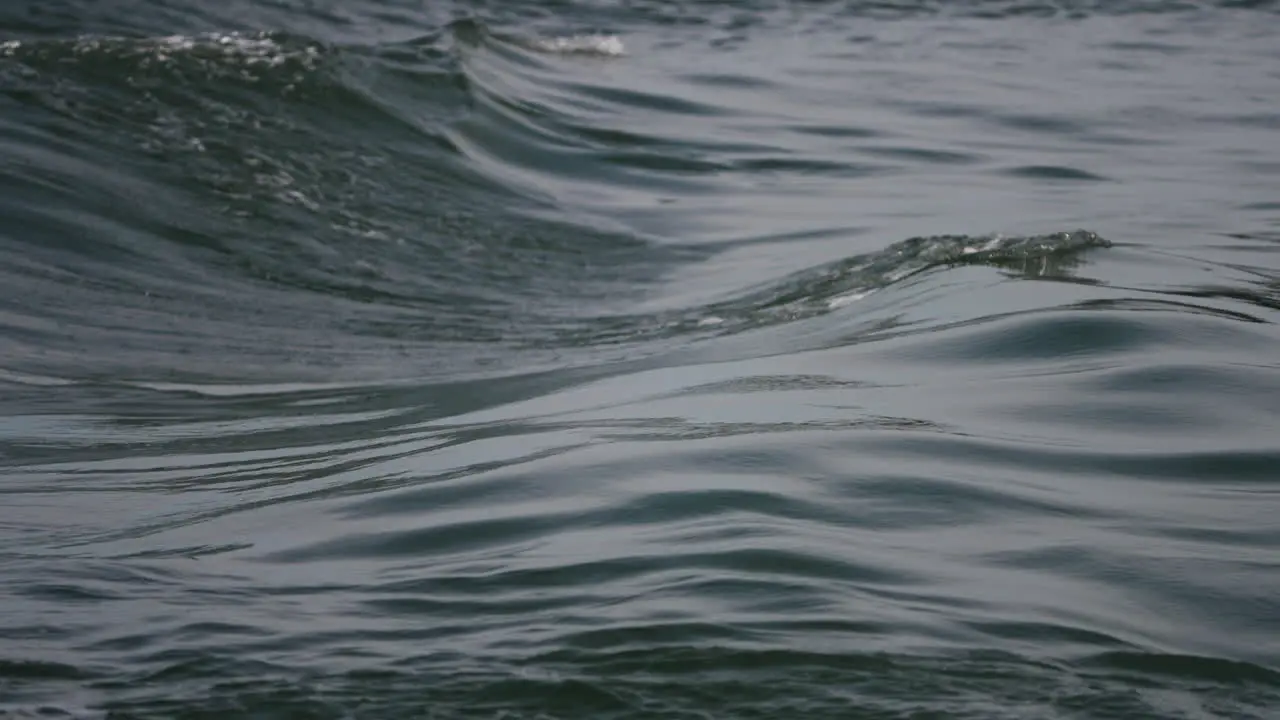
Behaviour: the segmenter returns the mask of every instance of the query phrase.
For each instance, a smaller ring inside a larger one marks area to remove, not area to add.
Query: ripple
[[[1057,181],[1090,181],[1097,182],[1106,180],[1106,178],[1081,169],[1058,166],[1024,166],[1003,171],[1012,176],[1036,180]]]
[[[183,694],[163,698],[141,691],[102,710],[141,718],[166,717],[194,702],[211,712],[252,712],[337,718],[355,712],[372,717],[390,717],[428,705],[443,713],[541,712],[574,717],[682,717],[691,712],[734,712],[804,713],[812,717],[846,717],[850,712],[889,715],[922,710],[945,711],[962,718],[1017,718],[1032,713],[1077,712],[1104,719],[1185,711],[1226,712],[1240,718],[1264,718],[1268,702],[1274,700],[1274,683],[1231,691],[1202,691],[1191,678],[1154,679],[1136,693],[1115,670],[1083,672],[1003,654],[940,657],[769,651],[725,648],[675,648],[637,651],[565,651],[509,668],[468,665],[448,667],[449,657],[411,669],[302,678],[265,663],[256,664],[255,679],[225,682],[241,662],[192,661],[163,680],[184,680]],[[945,707],[924,701],[923,697],[946,697]],[[915,689],[911,695],[893,689],[904,685]],[[1152,663],[1164,662],[1162,656],[1151,655]],[[243,666],[234,676],[248,677]]]

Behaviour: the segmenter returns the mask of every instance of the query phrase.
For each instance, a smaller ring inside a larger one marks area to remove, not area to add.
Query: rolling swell
[[[637,240],[596,232],[568,233],[510,212],[519,196],[466,170],[442,130],[466,103],[465,82],[446,52],[420,43],[374,51],[346,50],[286,36],[236,34],[135,40],[115,38],[7,43],[4,70],[18,82],[5,94],[11,108],[36,114],[41,135],[19,152],[49,175],[43,184],[23,186],[14,205],[57,207],[73,175],[93,183],[76,191],[86,198],[84,224],[110,223],[126,208],[132,224],[84,243],[85,230],[66,218],[30,216],[31,231],[7,242],[29,267],[7,279],[23,288],[23,275],[53,279],[13,295],[44,307],[84,275],[109,285],[105,302],[77,287],[70,304],[107,306],[123,316],[107,327],[128,337],[131,318],[151,331],[135,342],[161,351],[161,357],[127,359],[162,371],[178,363],[193,372],[193,334],[214,345],[234,327],[258,333],[286,333],[293,357],[255,357],[264,343],[247,340],[245,364],[305,367],[355,364],[364,372],[382,374],[371,354],[406,356],[417,342],[454,342],[460,346],[533,340],[564,317],[556,312],[621,288],[616,272],[629,281],[659,261]],[[16,247],[34,237],[64,244],[46,265]],[[182,315],[191,321],[182,334],[154,342],[155,327]],[[411,83],[414,115],[403,110],[403,93],[385,102],[377,92],[402,90]],[[65,342],[83,345],[108,328],[89,326]],[[584,295],[566,299],[562,293],[569,273]],[[32,342],[47,350],[60,342],[46,333]],[[582,274],[587,261],[601,269]],[[364,142],[348,140],[357,129]],[[418,59],[406,70],[405,55]]]
[[[721,331],[806,316],[854,294],[872,291],[922,268],[953,261],[1029,262],[1098,244],[1089,233],[996,242],[957,236],[915,240],[797,274],[795,278],[714,304],[638,316],[618,310],[620,300],[643,301],[674,261],[714,261],[716,249],[613,230],[558,231],[556,224],[535,219],[540,210],[579,207],[603,215],[574,192],[540,199],[553,174],[602,187],[626,188],[629,162],[614,145],[641,146],[653,157],[668,155],[657,142],[620,134],[605,142],[583,130],[589,120],[499,94],[458,44],[480,43],[488,33],[475,23],[454,23],[446,34],[383,48],[338,48],[280,34],[179,36],[151,39],[104,38],[6,43],[1,53],[16,84],[5,95],[13,107],[43,118],[19,168],[39,167],[45,181],[19,189],[14,205],[56,208],[75,175],[84,219],[32,215],[27,236],[7,240],[18,258],[8,279],[17,288],[10,327],[30,337],[31,362],[58,365],[57,348],[104,342],[107,333],[122,351],[119,363],[163,373],[191,373],[226,336],[244,333],[242,367],[287,367],[319,379],[344,364],[376,376],[391,372],[376,355],[393,355],[403,365],[422,343],[452,343],[469,363],[489,348],[556,348],[648,340],[717,327]],[[525,45],[555,54],[614,53],[607,38]],[[501,155],[470,153],[487,118],[503,117]],[[266,336],[285,332],[284,354],[263,354]],[[416,108],[438,109],[423,117],[397,107],[411,91]],[[110,314],[98,318],[70,317],[88,303]],[[47,328],[52,308],[66,305],[58,333]],[[89,224],[117,226],[85,243]],[[519,175],[535,156],[541,177]],[[672,167],[661,167],[650,182],[669,181]],[[41,253],[18,249],[38,237]],[[360,127],[364,142],[341,140]]]
[[[1280,701],[1274,513],[1277,403],[1274,203],[1268,200],[1270,49],[1254,27],[1274,6],[1151,9],[1144,3],[515,3],[464,6],[286,2],[131,15],[31,13],[0,44],[0,541],[0,715],[94,717],[875,717],[1264,719]]]

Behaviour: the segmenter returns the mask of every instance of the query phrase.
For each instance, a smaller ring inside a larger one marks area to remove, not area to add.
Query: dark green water
[[[12,0],[0,10],[0,718],[769,718],[1269,720],[1280,716],[1280,6],[1273,2],[808,1]]]

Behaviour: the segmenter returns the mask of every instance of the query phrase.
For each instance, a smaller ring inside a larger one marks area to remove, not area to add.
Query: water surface
[[[551,2],[35,1],[0,8],[0,596],[0,716],[100,718],[765,718],[1270,718],[1280,706],[1280,474],[1280,200],[1280,49],[1275,2]]]

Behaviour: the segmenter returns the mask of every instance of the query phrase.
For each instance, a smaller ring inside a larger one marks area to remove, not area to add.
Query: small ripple
[[[388,531],[382,533],[362,535],[349,535],[300,550],[285,551],[271,555],[269,559],[276,562],[301,562],[324,559],[391,558],[420,555],[426,552],[449,554],[492,545],[515,544],[540,537],[576,518],[576,514],[557,514],[538,513],[520,517],[455,522],[418,530]]]
[[[850,138],[861,139],[879,137],[884,133],[880,130],[852,125],[793,124],[786,127],[787,131],[827,138]]]
[[[1095,655],[1080,663],[1083,668],[1114,670],[1141,676],[1163,676],[1171,679],[1243,685],[1257,684],[1266,687],[1280,689],[1280,671],[1252,663],[1213,657],[1173,654],[1145,653],[1129,651],[1112,651]]]
[[[898,169],[892,166],[880,165],[855,164],[844,161],[831,161],[814,159],[774,157],[776,158],[747,158],[735,161],[734,169],[755,174],[777,172],[801,176],[866,177],[894,172]]]
[[[975,153],[933,148],[867,146],[859,149],[862,153],[886,157],[894,159],[933,165],[974,165],[988,161],[988,156]]]
[[[17,680],[85,680],[90,679],[94,676],[74,666],[61,663],[36,661],[9,660],[0,658],[0,677],[10,681]]]
[[[1095,718],[1166,717],[1178,702],[1199,707],[1198,715],[1261,720],[1280,694],[1274,674],[1256,667],[1220,665],[1222,674],[1209,670],[1217,661],[1140,653],[1109,653],[1075,667],[1041,663],[1007,653],[928,655],[808,652],[715,646],[619,647],[614,642],[595,648],[589,642],[508,665],[447,655],[425,656],[400,668],[359,669],[340,674],[317,675],[275,665],[196,656],[148,679],[182,689],[159,693],[140,684],[95,711],[137,718],[167,718],[195,706],[218,716],[252,714],[275,717],[399,717],[426,709],[455,715],[553,714],[558,717],[663,718],[732,714],[834,718],[851,716],[897,717],[903,713],[940,713],[952,718],[1002,720],[1067,712]],[[1185,661],[1199,667],[1193,674],[1167,673],[1167,669]],[[1211,677],[1217,685],[1209,690],[1199,685]],[[50,705],[43,714],[57,717],[58,708]]]
[[[1078,181],[1101,182],[1109,179],[1081,169],[1061,166],[1033,165],[1031,166],[1023,166],[1002,170],[1003,174],[1015,177],[1043,181]]]
[[[1280,459],[1280,450],[1240,448],[1202,451],[1151,453],[1136,451],[1132,453],[1053,449],[1048,447],[1019,447],[1012,444],[942,437],[904,437],[885,440],[888,445],[918,456],[939,456],[970,459],[984,465],[1021,467],[1075,476],[1121,476],[1158,482],[1182,482],[1196,484],[1219,484],[1244,487],[1274,485],[1277,480],[1272,469]]]
[[[706,85],[714,87],[753,90],[762,90],[775,87],[776,83],[766,78],[756,75],[728,73],[695,73],[682,74],[682,79],[692,83]]]
[[[1161,344],[1174,337],[1159,326],[1141,319],[1121,316],[1102,316],[1091,313],[1056,313],[1033,321],[1021,320],[1008,327],[1000,327],[982,331],[966,333],[963,340],[954,344],[933,344],[930,353],[943,349],[950,361],[963,360],[974,362],[1024,362],[1036,359],[1058,361],[1065,357],[1107,356]]]

